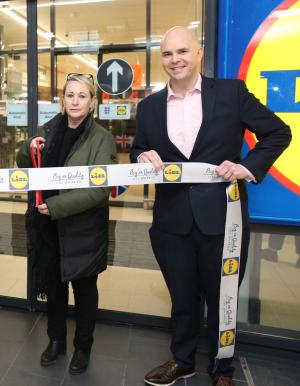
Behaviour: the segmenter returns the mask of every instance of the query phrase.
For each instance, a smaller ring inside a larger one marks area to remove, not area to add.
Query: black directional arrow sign
[[[130,65],[125,61],[121,59],[111,59],[101,64],[98,70],[97,75],[97,82],[100,89],[105,92],[112,95],[117,95],[122,93],[128,90],[131,86],[134,78],[133,71]]]

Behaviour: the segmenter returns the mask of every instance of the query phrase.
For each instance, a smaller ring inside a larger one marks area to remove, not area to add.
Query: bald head
[[[174,26],[167,31],[162,38],[160,46],[162,51],[162,49],[169,40],[180,39],[178,38],[185,39],[193,46],[199,48],[200,48],[196,34],[194,29],[192,30],[186,27],[182,26]]]

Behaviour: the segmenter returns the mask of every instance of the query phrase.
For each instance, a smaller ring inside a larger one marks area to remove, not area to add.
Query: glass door
[[[102,112],[105,105],[116,104],[124,104],[128,112],[123,119],[105,119],[105,115],[101,114],[101,110],[99,107],[98,114],[100,124],[113,134],[117,146],[118,156],[118,163],[130,163],[129,155],[131,146],[135,135],[136,125],[136,111],[138,102],[146,97],[146,51],[141,51],[121,52],[113,53],[106,50],[100,57],[102,63],[114,59],[120,59],[125,61],[133,68],[134,78],[132,85],[127,91],[122,94],[116,95],[110,95],[99,90],[99,106],[103,105]],[[149,186],[135,185],[137,186],[124,187],[118,188],[118,192],[113,189],[111,197],[111,205],[119,206],[140,207],[147,209],[151,208],[154,198],[154,186]]]

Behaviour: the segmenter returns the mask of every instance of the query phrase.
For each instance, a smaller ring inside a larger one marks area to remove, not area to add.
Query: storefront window
[[[21,51],[26,49],[26,1],[11,1],[10,5],[13,10],[9,10],[0,4],[0,131],[0,167],[5,169],[16,167],[15,158],[20,142],[27,137],[27,54]],[[21,298],[26,298],[27,294],[26,289],[27,262],[26,253],[26,240],[24,230],[24,213],[25,209],[22,203],[16,202],[24,196],[18,192],[0,192],[0,270],[1,274],[0,295]],[[17,12],[13,8],[19,8],[21,13]]]
[[[133,44],[137,42],[141,36],[145,36],[146,24],[146,1],[142,0],[86,1],[72,1],[69,5],[67,1],[59,1],[54,2],[55,8],[56,32],[56,47],[71,47],[75,50],[88,49],[92,49],[96,50],[103,45],[116,44]]]
[[[196,31],[197,35],[201,39],[203,35],[203,24],[202,20],[203,8],[203,0],[188,0],[184,1],[180,0],[174,0],[171,2],[167,0],[151,0],[151,42],[155,43],[159,42],[166,31],[174,26],[186,26]]]
[[[161,55],[160,48],[157,46],[151,48],[151,81],[150,86],[153,91],[154,92],[158,91],[165,87],[168,80],[168,77],[163,68],[161,62]]]
[[[300,299],[298,295],[300,292],[299,276],[300,262],[300,236],[284,235],[285,234],[252,233],[246,275],[240,291],[239,310],[239,322],[247,324],[252,329],[270,327],[279,331],[280,330],[279,334],[284,336],[287,331],[300,331]]]
[[[203,0],[151,0],[151,15],[145,15],[147,0],[57,1],[38,0],[37,4],[38,18],[38,61],[37,72],[38,80],[39,126],[50,118],[45,112],[52,110],[52,115],[59,111],[63,87],[68,73],[91,73],[96,78],[99,65],[108,59],[122,59],[134,67],[135,82],[129,90],[115,97],[98,90],[98,104],[94,118],[114,136],[118,150],[118,162],[129,163],[129,151],[135,132],[135,116],[138,102],[147,95],[158,91],[165,87],[168,78],[162,67],[159,45],[163,34],[170,28],[177,25],[187,26],[196,32],[201,44],[204,39]],[[169,294],[151,248],[148,232],[152,221],[152,207],[154,200],[154,186],[126,186],[124,194],[110,197],[110,238],[108,268],[99,278],[100,299],[99,308],[109,310],[156,316],[170,316],[171,306]],[[300,334],[299,285],[300,254],[299,237],[265,233],[252,233],[247,270],[240,292],[238,322],[251,331],[263,328],[279,336]],[[0,168],[15,168],[15,156],[21,141],[28,137],[27,110],[27,1],[11,1],[5,7],[0,5]],[[4,272],[0,286],[0,296],[27,298],[27,259],[24,213],[26,209],[26,194],[19,192],[0,192],[0,272]],[[130,106],[130,116],[125,119],[104,119],[99,112],[99,105],[121,103]],[[150,57],[147,53],[146,16],[151,16]]]

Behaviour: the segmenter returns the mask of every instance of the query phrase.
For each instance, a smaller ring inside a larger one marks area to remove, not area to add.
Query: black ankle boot
[[[42,353],[40,362],[42,366],[50,366],[56,362],[57,357],[61,354],[65,354],[66,350],[66,341],[64,340],[50,340],[50,341],[45,351]]]
[[[79,349],[75,349],[71,362],[70,361],[69,371],[71,374],[76,375],[80,374],[86,370],[88,366],[89,362],[90,355],[90,351],[84,351]]]

